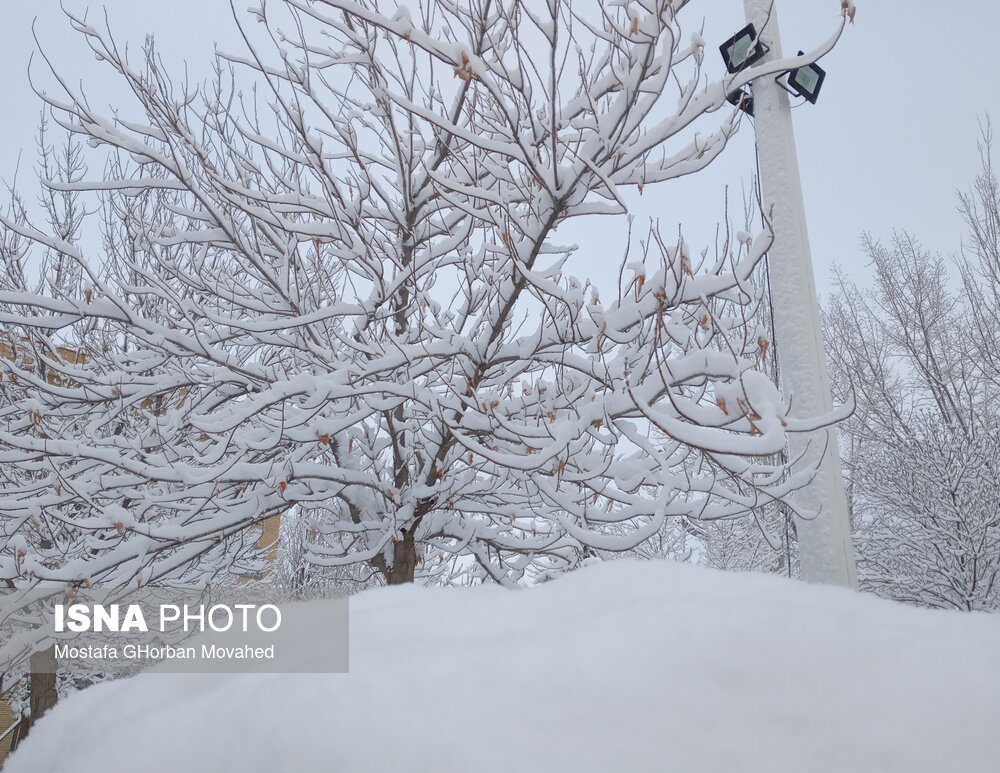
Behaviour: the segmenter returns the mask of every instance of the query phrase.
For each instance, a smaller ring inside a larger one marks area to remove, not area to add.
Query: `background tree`
[[[864,291],[842,273],[836,276],[837,290],[826,307],[825,322],[831,365],[841,397],[856,396],[856,413],[841,426],[847,438],[847,466],[862,585],[880,594],[923,605],[965,609],[996,609],[1000,604],[997,583],[1000,576],[1000,488],[996,466],[1000,420],[996,400],[1000,377],[996,355],[996,320],[1000,320],[997,288],[998,186],[990,164],[990,131],[986,124],[982,146],[982,170],[970,192],[959,197],[971,237],[957,265],[960,283],[944,258],[927,253],[913,236],[899,232],[887,246],[866,235],[863,244],[874,271],[874,287]]]
[[[5,325],[0,342],[0,355],[15,366],[8,372],[0,371],[0,405],[19,404],[26,412],[33,435],[41,434],[39,406],[34,400],[33,381],[57,386],[62,382],[58,372],[48,367],[50,360],[77,362],[75,350],[56,346],[28,326]],[[18,674],[0,673],[0,694],[11,697],[11,704],[23,718],[16,732],[18,737],[26,737],[31,725],[58,702],[59,690],[54,646],[30,652],[27,678],[18,684]],[[58,547],[70,540],[75,530],[68,522],[80,509],[71,504],[61,512],[61,519],[46,524],[32,518],[13,523],[0,522],[0,537],[9,541],[14,562],[25,576],[33,577],[40,567],[57,562]],[[49,144],[46,121],[43,113],[38,138],[39,175],[62,185],[77,182],[86,172],[80,144],[68,140],[59,148]],[[38,202],[49,226],[64,243],[73,244],[78,241],[85,215],[78,192],[45,188]],[[77,297],[81,288],[80,270],[61,253],[48,249],[42,257],[34,290],[58,297]],[[14,231],[4,231],[0,247],[8,282],[13,286],[27,286],[36,273],[25,263],[31,245]],[[32,486],[40,475],[38,467],[30,463],[4,466],[0,475],[5,484],[16,489]],[[7,212],[10,219],[23,224],[27,221],[27,206],[16,192],[12,192]],[[0,625],[8,640],[16,633],[25,634],[25,616],[30,620],[32,609],[10,609],[19,615],[16,623]],[[6,589],[13,589],[15,584],[10,576],[2,579]],[[34,546],[29,559],[27,547]]]

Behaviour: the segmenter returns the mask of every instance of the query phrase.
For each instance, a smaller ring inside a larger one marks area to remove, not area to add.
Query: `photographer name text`
[[[77,646],[58,643],[55,647],[55,657],[61,660],[107,661],[114,660],[199,660],[199,649],[194,646],[154,645],[148,644],[127,644],[120,647],[112,645],[95,645]],[[203,644],[200,648],[200,660],[275,660],[275,645],[264,647],[236,646],[231,647]]]

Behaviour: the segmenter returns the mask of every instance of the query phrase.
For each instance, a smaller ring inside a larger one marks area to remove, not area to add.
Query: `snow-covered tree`
[[[6,325],[0,333],[0,355],[14,366],[9,372],[0,368],[0,406],[18,405],[28,419],[30,435],[44,437],[34,384],[61,385],[60,373],[48,365],[53,361],[75,364],[80,359],[76,350],[55,344],[30,326]],[[2,637],[27,659],[29,676],[20,683],[18,692],[23,695],[27,716],[17,732],[26,734],[31,724],[56,704],[58,697],[55,654],[52,647],[36,649],[31,627],[32,605],[4,604],[6,614],[0,617]],[[0,534],[19,572],[30,580],[45,562],[58,563],[61,548],[81,535],[71,523],[80,510],[80,504],[71,502],[59,509],[58,517],[44,524],[38,519],[0,524]],[[26,264],[31,242],[14,231],[6,230],[0,236],[0,252],[4,257],[5,285],[27,287],[34,280],[34,291],[62,297],[79,295],[80,268],[58,251],[47,250],[41,258],[41,267],[36,277]],[[62,185],[77,182],[86,172],[79,143],[68,141],[59,149],[48,143],[47,122],[43,116],[38,137],[39,175]],[[78,240],[84,216],[80,193],[46,187],[38,203],[49,227],[63,242],[71,244]],[[12,464],[0,468],[0,480],[5,488],[30,488],[41,475],[37,465]],[[27,223],[27,203],[13,191],[7,209],[8,217],[21,224]],[[0,672],[0,694],[6,693],[18,676]],[[5,576],[2,583],[8,591],[16,586],[12,576]]]
[[[681,22],[696,3],[660,0],[633,4],[425,0],[413,10],[374,0],[287,0],[236,15],[246,51],[217,57],[214,77],[201,86],[171,77],[150,39],[134,59],[104,31],[73,15],[72,23],[133,98],[106,117],[59,75],[61,94],[43,94],[54,120],[105,160],[107,172],[95,179],[43,182],[49,188],[96,198],[105,212],[99,245],[75,244],[22,218],[0,216],[5,232],[66,257],[82,276],[78,295],[29,290],[13,282],[0,289],[0,321],[80,351],[78,362],[49,361],[60,382],[34,381],[30,416],[20,398],[0,406],[0,463],[34,471],[28,483],[4,486],[0,576],[14,583],[94,584],[122,588],[207,575],[246,552],[247,527],[291,508],[309,523],[307,560],[320,568],[364,563],[390,584],[431,576],[514,583],[528,574],[572,568],[586,552],[634,549],[675,516],[697,521],[736,517],[773,504],[809,479],[808,471],[790,476],[779,458],[789,432],[814,428],[785,418],[785,403],[761,365],[769,347],[755,318],[760,286],[750,281],[770,243],[770,232],[725,234],[717,251],[696,251],[679,236],[626,220],[628,196],[659,196],[665,182],[702,170],[721,153],[743,119],[725,95],[781,65],[765,65],[706,81],[705,42]],[[559,241],[559,227],[578,220],[623,227],[618,285],[600,289],[581,277],[581,248]],[[83,510],[72,525],[87,538],[60,546],[61,561],[36,561],[23,532],[29,522],[46,527],[70,504]],[[810,57],[832,48],[840,30]]]
[[[852,464],[852,481],[858,493],[855,503],[863,583],[880,595],[925,606],[965,610],[1000,609],[1000,430],[976,427],[971,436],[956,426],[943,425],[937,418],[914,422],[906,434],[890,443],[866,445]]]
[[[1000,202],[989,158],[988,129],[983,147],[983,167],[972,191],[960,200],[972,236],[958,265],[963,281],[959,283],[945,259],[928,253],[910,234],[898,233],[887,246],[867,236],[863,243],[874,270],[874,287],[862,291],[842,273],[825,313],[827,347],[841,396],[855,395],[856,413],[842,424],[862,586],[891,597],[924,605],[964,609],[1000,608],[1000,485],[998,479],[1000,412],[997,401],[1000,378],[995,348],[1000,308],[996,288]]]
[[[970,319],[968,335],[974,350],[974,362],[978,363],[977,374],[994,396],[1000,394],[1000,185],[992,161],[993,134],[991,122],[987,119],[981,127],[981,139],[979,146],[981,165],[980,170],[970,190],[959,195],[959,209],[967,225],[968,237],[964,244],[960,266]]]

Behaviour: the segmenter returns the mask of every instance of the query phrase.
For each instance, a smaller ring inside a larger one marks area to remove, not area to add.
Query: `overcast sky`
[[[1000,3],[995,0],[957,0],[938,12],[939,0],[858,0],[857,23],[848,29],[840,44],[822,63],[829,73],[818,105],[796,108],[794,115],[813,256],[821,291],[835,262],[863,278],[866,264],[857,244],[862,231],[888,237],[894,228],[909,228],[932,250],[955,254],[962,235],[962,222],[956,211],[956,191],[969,185],[977,170],[978,119],[991,112],[1000,124],[1000,89],[993,50],[1000,25]],[[10,183],[22,147],[22,176],[32,157],[39,105],[27,82],[28,60],[35,47],[31,28],[62,72],[81,82],[95,107],[115,99],[104,72],[62,15],[57,0],[21,0],[5,4],[0,34],[0,63],[4,78],[5,108],[0,116],[0,177]],[[106,12],[119,39],[138,45],[151,32],[170,63],[189,63],[194,73],[205,73],[215,40],[228,50],[238,49],[228,0],[107,0],[103,3],[65,0],[69,8]],[[669,223],[684,222],[689,242],[709,239],[712,224],[720,217],[724,186],[730,185],[736,205],[754,167],[751,127],[747,124],[709,173],[661,188],[655,199],[643,202]],[[812,47],[826,38],[838,22],[839,0],[777,0],[785,54]],[[688,26],[705,16],[705,37],[712,48],[744,25],[742,0],[695,0],[684,16]],[[603,263],[620,253],[599,254],[603,243],[596,240],[584,259]],[[711,50],[705,63],[712,78],[723,73],[717,51]],[[53,83],[37,56],[31,70],[41,85]]]

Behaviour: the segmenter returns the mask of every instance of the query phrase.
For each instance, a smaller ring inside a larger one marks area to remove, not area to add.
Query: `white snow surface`
[[[151,673],[85,690],[64,701],[38,724],[5,769],[5,773],[224,773],[393,770],[474,773],[525,771],[648,771],[889,772],[998,770],[996,731],[1000,711],[1000,617],[913,609],[838,588],[811,586],[775,577],[721,573],[680,564],[617,561],[592,566],[529,590],[392,588],[366,592],[351,600],[351,673],[339,675],[172,675]],[[312,662],[322,657],[323,640],[302,641],[301,657]],[[299,605],[293,614],[324,615],[323,601]]]

